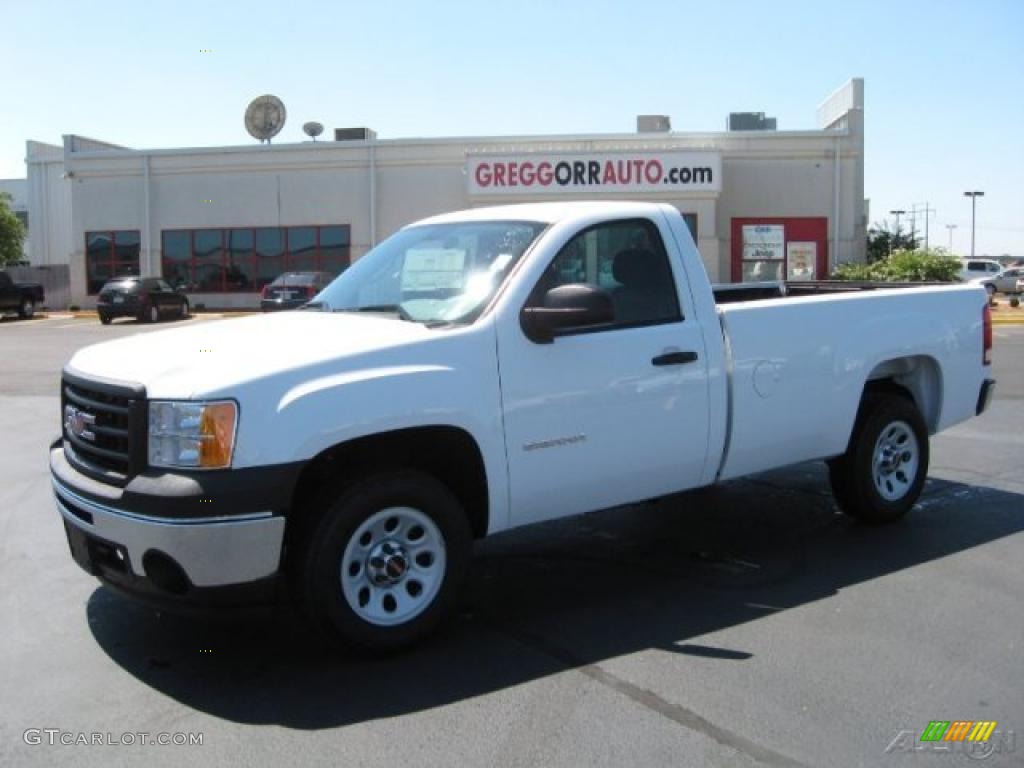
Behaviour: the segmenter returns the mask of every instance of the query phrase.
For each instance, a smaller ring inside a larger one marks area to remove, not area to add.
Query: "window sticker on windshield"
[[[492,273],[498,272],[504,270],[505,268],[513,258],[513,255],[508,253],[501,253],[496,256],[489,266],[488,271]]]
[[[459,249],[412,249],[407,252],[401,282],[401,291],[428,291],[442,289],[461,289],[463,281],[463,272],[466,259],[466,251]]]

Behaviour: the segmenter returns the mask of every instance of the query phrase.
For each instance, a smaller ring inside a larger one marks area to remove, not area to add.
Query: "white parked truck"
[[[366,254],[299,311],[212,322],[117,340],[82,349],[68,363],[62,375],[63,435],[49,451],[54,491],[75,561],[115,589],[163,605],[225,605],[289,594],[316,620],[349,643],[379,649],[402,647],[427,633],[451,606],[475,539],[512,527],[634,502],[807,460],[827,459],[836,502],[844,512],[871,524],[903,517],[921,493],[929,461],[929,436],[984,411],[991,397],[991,327],[984,289],[961,285],[884,289],[818,283],[712,287],[683,217],[669,205],[582,201],[479,209],[434,217],[406,227]]]

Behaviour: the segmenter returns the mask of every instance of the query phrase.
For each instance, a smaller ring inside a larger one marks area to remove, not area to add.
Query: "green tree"
[[[915,238],[909,234],[903,232],[902,228],[890,229],[888,223],[876,224],[867,231],[867,259],[869,263],[889,258],[891,254],[897,251],[916,251],[919,245],[919,238]]]
[[[22,244],[25,237],[25,229],[21,222],[10,208],[11,197],[8,193],[0,192],[0,266],[13,265],[23,260]]]

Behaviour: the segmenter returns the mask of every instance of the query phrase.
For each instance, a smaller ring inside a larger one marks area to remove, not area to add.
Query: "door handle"
[[[685,364],[697,361],[698,357],[697,352],[691,351],[675,352],[663,354],[655,357],[651,361],[654,366],[663,366]]]

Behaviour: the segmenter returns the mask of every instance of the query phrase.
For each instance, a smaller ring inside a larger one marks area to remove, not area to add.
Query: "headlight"
[[[150,466],[211,469],[228,467],[231,463],[237,422],[237,405],[232,401],[204,402],[170,401],[150,401],[149,406],[148,456]]]

